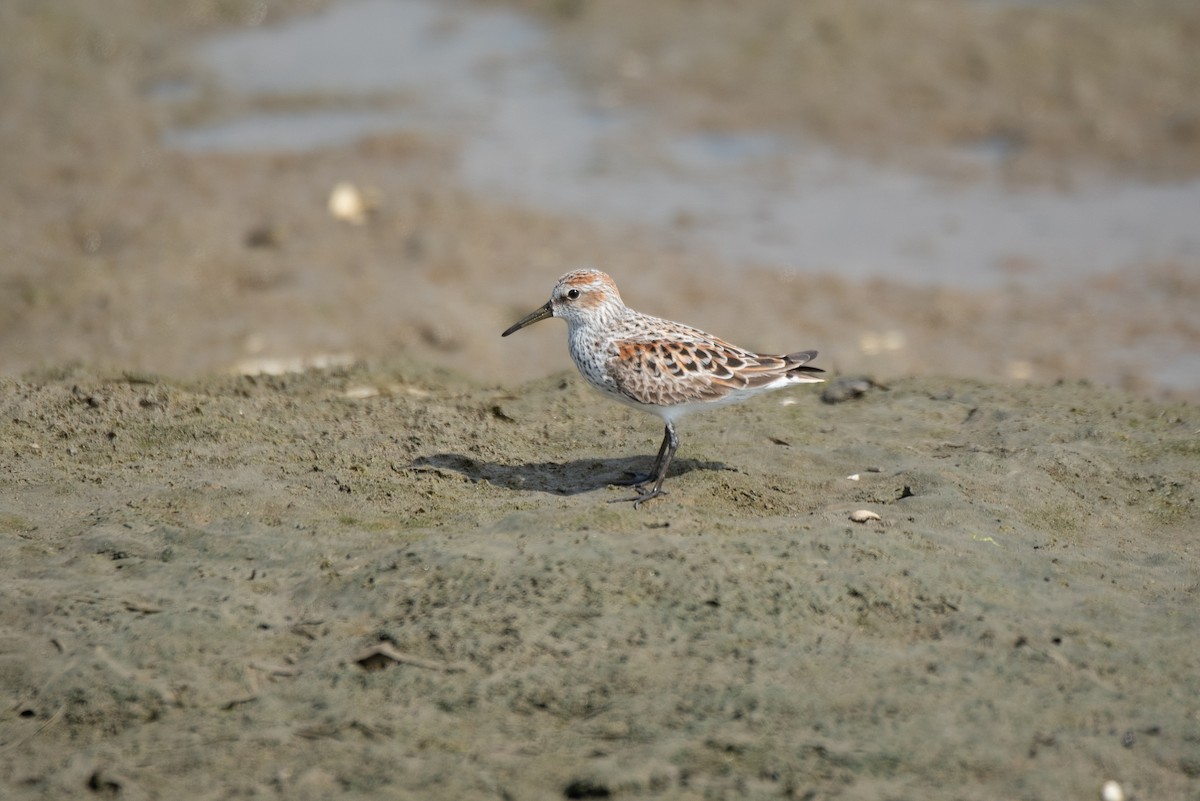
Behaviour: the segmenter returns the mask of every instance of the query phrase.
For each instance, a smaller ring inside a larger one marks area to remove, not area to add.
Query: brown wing
[[[631,339],[614,342],[615,353],[610,362],[610,369],[620,393],[642,404],[667,405],[717,400],[733,391],[758,388],[774,381],[794,370],[811,371],[816,369],[803,367],[804,362],[815,356],[815,352],[804,352],[782,356],[754,354],[696,330],[697,337],[666,340],[654,339]]]

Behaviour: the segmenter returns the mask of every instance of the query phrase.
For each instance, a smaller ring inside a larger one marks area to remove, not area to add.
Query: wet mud
[[[1197,789],[1196,627],[1197,425],[1193,407],[1142,401],[1081,382],[1015,389],[957,379],[905,379],[838,404],[821,403],[818,391],[782,393],[687,421],[666,496],[634,510],[614,482],[649,464],[659,433],[652,419],[604,401],[568,372],[528,384],[490,385],[416,364],[392,363],[277,377],[176,380],[75,370],[3,383],[3,580],[4,784],[13,799],[105,792],[127,798],[252,794],[306,798],[384,794],[406,797],[661,797],[1058,798],[1065,786],[1092,797],[1105,780],[1119,780],[1136,797],[1192,798]],[[861,508],[881,519],[851,522]]]

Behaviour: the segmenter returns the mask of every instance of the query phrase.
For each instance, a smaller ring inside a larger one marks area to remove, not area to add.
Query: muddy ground
[[[650,418],[607,404],[568,372],[520,386],[487,385],[418,365],[397,363],[284,377],[174,381],[72,370],[4,385],[3,677],[9,700],[2,722],[6,797],[212,798],[251,795],[290,797],[521,798],[598,797],[1096,798],[1103,780],[1118,780],[1136,798],[1200,798],[1200,672],[1197,667],[1197,417],[1193,407],[1140,401],[1083,383],[1013,389],[962,380],[905,380],[836,406],[804,391],[689,420],[668,496],[635,510],[609,482],[647,464],[660,433]],[[878,512],[880,522],[851,523],[856,509]],[[396,654],[362,657],[382,643]]]
[[[255,4],[64,3],[0,6],[0,176],[0,369],[0,688],[0,794],[7,798],[558,798],[565,797],[955,799],[1098,797],[1103,781],[1119,781],[1128,797],[1200,799],[1200,659],[1197,655],[1200,416],[1186,399],[1169,397],[1122,348],[1136,340],[1196,344],[1194,265],[1144,265],[1082,285],[978,293],[781,276],[749,265],[735,272],[657,235],[517,208],[467,194],[453,180],[453,144],[397,135],[303,156],[199,156],[162,149],[162,112],[144,88],[181,67],[185,45],[198,33],[234,23]],[[558,274],[583,262],[611,271],[631,304],[762,349],[818,348],[831,377],[867,372],[885,386],[838,405],[821,403],[819,386],[686,420],[668,495],[635,511],[611,482],[647,464],[662,433],[655,421],[592,395],[569,368],[561,323],[550,321],[503,341],[498,332],[544,300]],[[346,225],[325,211],[329,189],[344,178],[379,187],[381,204],[366,226]],[[333,363],[304,373],[244,377],[234,371]],[[860,508],[881,520],[851,523]]]

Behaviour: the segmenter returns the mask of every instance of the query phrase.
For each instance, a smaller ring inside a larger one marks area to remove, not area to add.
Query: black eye
[[[570,289],[566,294],[568,298],[573,300],[579,297],[580,293],[578,289]]]

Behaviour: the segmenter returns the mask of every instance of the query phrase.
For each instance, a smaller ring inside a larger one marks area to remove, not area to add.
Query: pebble
[[[821,395],[821,400],[828,404],[835,404],[861,397],[873,388],[884,388],[869,377],[843,377],[830,382]]]
[[[861,523],[865,523],[871,520],[881,520],[881,516],[873,511],[862,509],[850,513],[849,518],[854,522]]]

